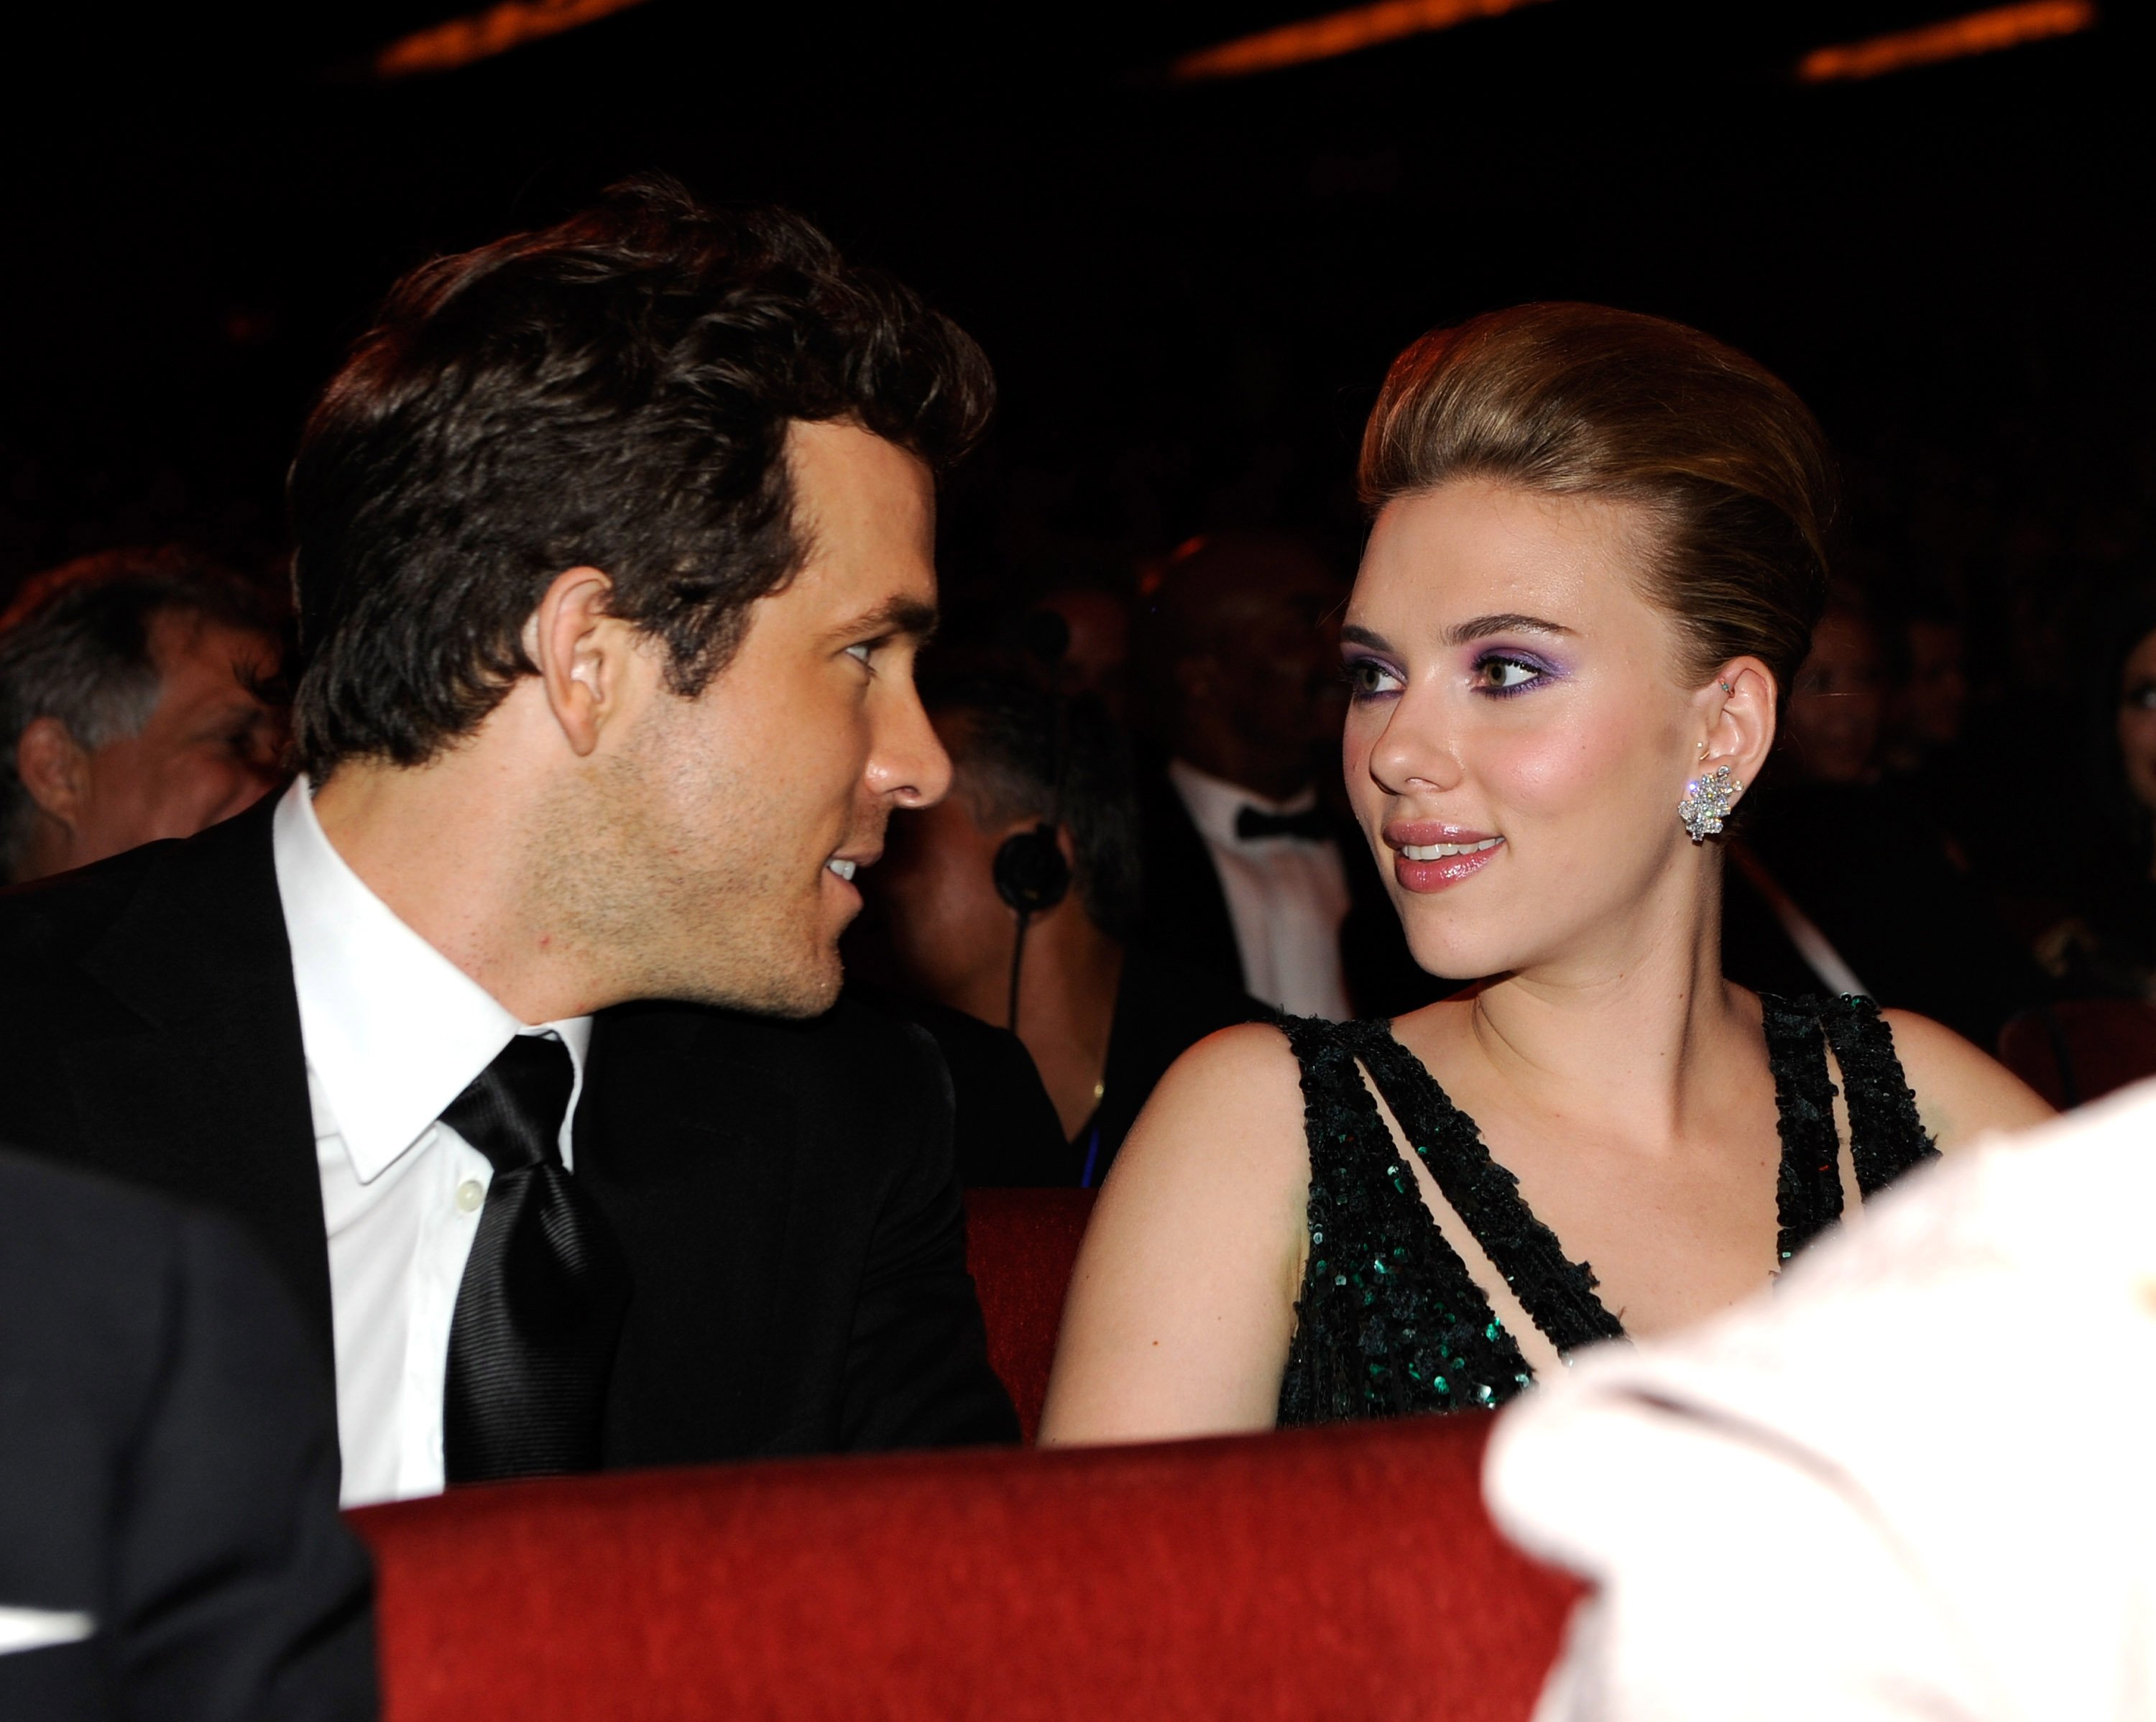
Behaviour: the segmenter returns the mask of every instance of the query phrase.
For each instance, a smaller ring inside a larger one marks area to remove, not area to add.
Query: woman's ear
[[[526,627],[525,645],[542,681],[551,712],[573,752],[583,758],[594,752],[608,721],[619,712],[629,687],[634,646],[633,630],[609,614],[612,580],[598,568],[581,566],[562,572],[551,583]]]
[[[1779,687],[1773,673],[1758,657],[1744,656],[1730,660],[1695,697],[1702,725],[1697,768],[1703,772],[1727,766],[1735,779],[1748,786],[1754,782],[1774,743]]]

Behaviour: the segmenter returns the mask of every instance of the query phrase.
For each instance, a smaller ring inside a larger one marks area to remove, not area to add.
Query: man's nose
[[[885,721],[870,761],[868,779],[871,793],[891,798],[901,807],[927,807],[940,801],[951,788],[952,763],[910,681]]]

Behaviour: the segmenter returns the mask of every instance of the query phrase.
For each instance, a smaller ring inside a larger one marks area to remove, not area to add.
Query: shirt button
[[[470,1213],[475,1211],[483,1205],[485,1194],[483,1185],[476,1180],[467,1180],[460,1185],[456,1192],[456,1204],[461,1211]]]

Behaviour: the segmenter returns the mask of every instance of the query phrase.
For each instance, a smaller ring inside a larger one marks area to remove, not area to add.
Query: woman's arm
[[[1950,1152],[1984,1133],[2022,1128],[2054,1116],[2051,1107],[2005,1067],[1948,1029],[1925,1017],[1899,1010],[1884,1010],[1879,1014],[1892,1031],[1896,1051],[1917,1100],[1921,1123],[1943,1152]]]
[[[1161,1081],[1127,1139],[1101,1191],[1075,1265],[1041,1422],[1041,1445],[1162,1439],[1271,1427],[1291,1340],[1306,1248],[1308,1167],[1298,1066],[1282,1035],[1271,1026],[1247,1025],[1218,1032],[1185,1053]]]

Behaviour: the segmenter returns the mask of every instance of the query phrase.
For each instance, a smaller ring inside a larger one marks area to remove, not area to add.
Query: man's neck
[[[1202,773],[1276,803],[1288,802],[1311,785],[1311,759],[1300,748],[1289,754],[1254,745],[1243,738],[1206,726],[1194,726],[1178,738],[1175,755]]]
[[[366,762],[343,764],[315,796],[314,811],[326,839],[354,874],[403,921],[526,1024],[583,1016],[607,1001],[584,953],[536,913],[526,837],[533,787],[466,751],[409,769]]]
[[[1021,973],[1018,1029],[1055,1106],[1066,1139],[1074,1136],[1098,1104],[1105,1073],[1124,948],[1096,929],[1073,899],[1029,929]]]

